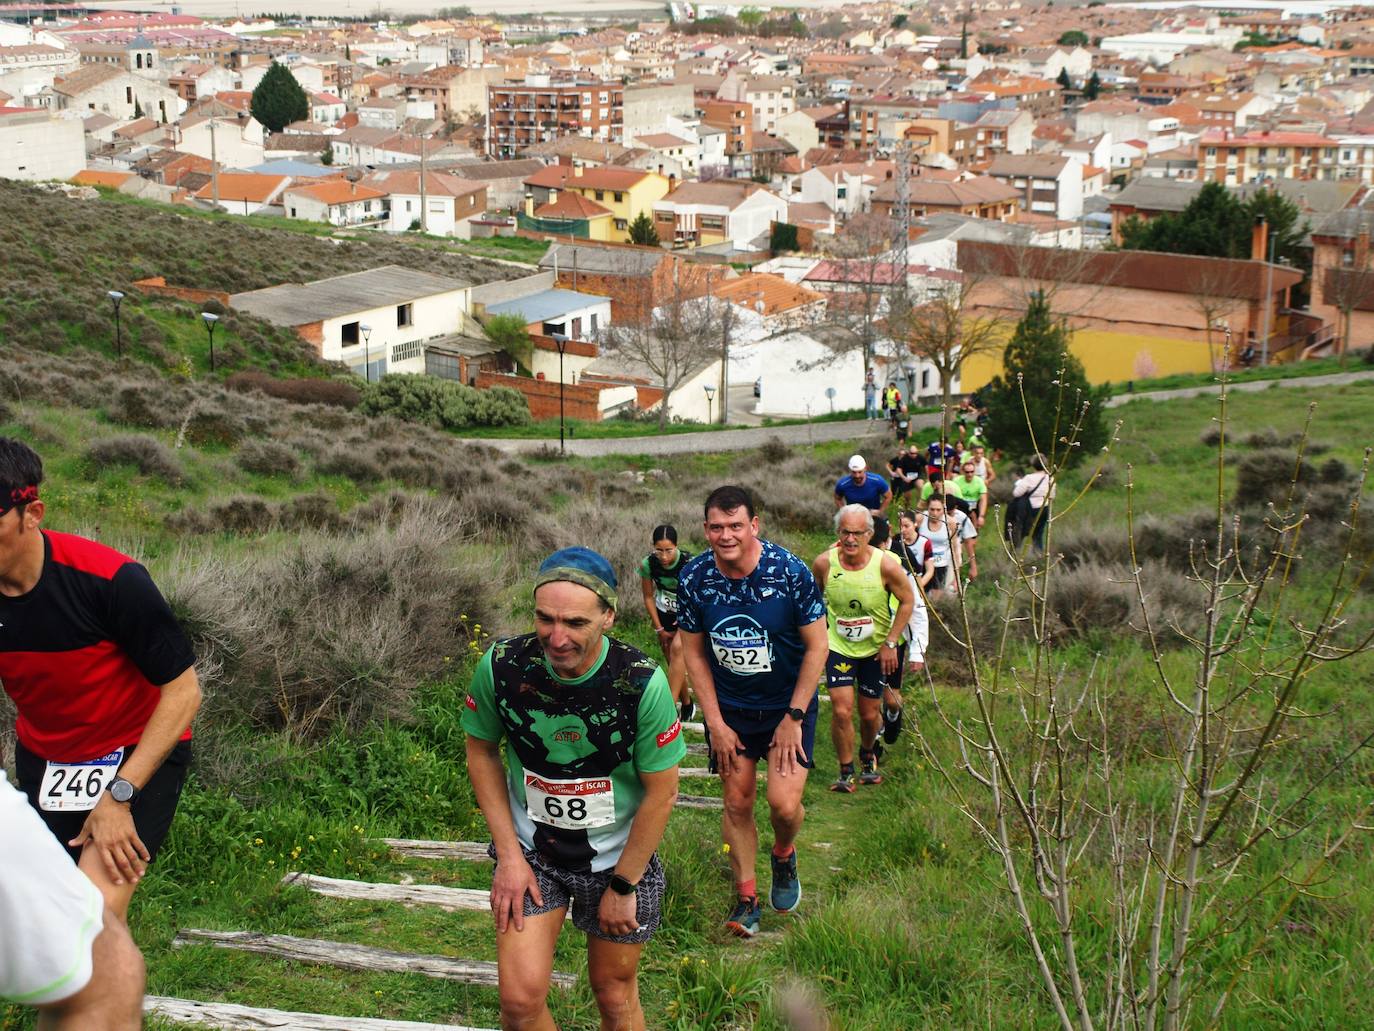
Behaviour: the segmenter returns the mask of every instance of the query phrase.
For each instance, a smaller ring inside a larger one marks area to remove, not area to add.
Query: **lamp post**
[[[122,358],[122,333],[120,317],[120,305],[126,294],[116,290],[109,290],[106,295],[112,300],[116,329],[116,343],[117,357]]]
[[[373,328],[367,324],[360,324],[359,330],[363,337],[365,349],[365,364],[364,368],[366,381],[370,384],[370,335]]]
[[[712,424],[712,407],[713,399],[716,389],[712,384],[706,384],[702,386],[708,403],[708,425]]]
[[[565,392],[564,359],[569,338],[566,334],[554,332],[551,336],[557,346],[560,359],[559,366],[559,410],[560,432],[560,455],[565,455],[565,430],[564,397]]]
[[[906,393],[906,398],[909,412],[914,408],[916,396],[915,389],[915,379],[917,367],[914,363],[906,362],[902,367],[907,383],[908,389]]]
[[[215,370],[215,361],[213,345],[213,339],[215,326],[220,317],[214,313],[208,312],[202,312],[201,316],[206,326],[209,340],[209,369],[212,374]]]

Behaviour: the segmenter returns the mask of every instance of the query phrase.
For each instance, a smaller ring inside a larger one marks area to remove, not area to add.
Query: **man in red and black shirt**
[[[20,786],[41,817],[99,889],[110,909],[123,918],[135,886],[156,854],[170,826],[190,760],[190,723],[201,701],[191,645],[145,569],[130,558],[88,539],[40,529],[46,509],[38,494],[43,475],[40,457],[24,443],[0,436],[0,681],[18,709],[16,767]]]

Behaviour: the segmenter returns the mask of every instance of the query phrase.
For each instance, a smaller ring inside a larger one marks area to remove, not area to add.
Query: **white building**
[[[86,158],[83,123],[76,118],[57,118],[45,109],[13,108],[0,107],[0,177],[21,180],[67,179],[85,167]]]
[[[387,221],[389,217],[389,200],[386,194],[371,187],[342,179],[329,179],[316,183],[290,187],[282,195],[282,205],[287,218],[326,223],[338,226],[372,225]]]
[[[458,335],[471,328],[469,285],[453,279],[395,266],[384,267],[304,284],[288,284],[232,295],[229,305],[278,325],[290,327],[314,346],[323,360],[344,362],[357,374],[375,380],[385,373],[424,373],[426,342]]]
[[[206,117],[194,115],[183,120],[176,128],[176,150],[217,161],[221,168],[250,168],[265,161],[264,129],[251,115]]]
[[[487,206],[485,184],[445,173],[425,172],[422,197],[420,173],[416,171],[378,171],[364,178],[363,184],[385,194],[389,199],[389,220],[381,226],[390,232],[402,232],[421,227],[430,234],[468,239],[471,234],[471,220],[484,214]]]
[[[51,106],[58,110],[98,111],[127,122],[143,115],[165,124],[177,120],[187,105],[175,91],[163,84],[112,65],[94,63],[81,66],[68,76],[55,80],[50,92]]]

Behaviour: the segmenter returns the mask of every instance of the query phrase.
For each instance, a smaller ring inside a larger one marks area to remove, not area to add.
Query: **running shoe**
[[[882,713],[883,725],[882,736],[884,741],[889,744],[895,743],[902,730],[903,710],[900,706],[893,710],[884,705]]]
[[[693,702],[688,701],[680,704],[680,718],[683,722],[690,721],[693,717],[695,710]]]
[[[854,773],[852,767],[842,767],[836,780],[831,784],[830,789],[833,792],[844,793],[853,793],[855,790]]]
[[[876,755],[870,755],[862,758],[862,767],[859,780],[862,785],[870,786],[882,783],[883,778],[878,769]]]
[[[737,936],[748,938],[752,937],[759,932],[761,916],[761,909],[757,897],[739,898],[735,907],[725,924],[726,929]]]
[[[783,913],[792,911],[796,908],[801,898],[802,890],[797,871],[797,854],[795,850],[786,858],[781,859],[770,854],[772,881],[770,893],[770,903],[775,911]]]

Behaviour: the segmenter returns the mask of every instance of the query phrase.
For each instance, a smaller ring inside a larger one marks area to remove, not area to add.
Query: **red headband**
[[[39,490],[36,484],[10,490],[9,504],[5,507],[4,511],[39,500]]]

